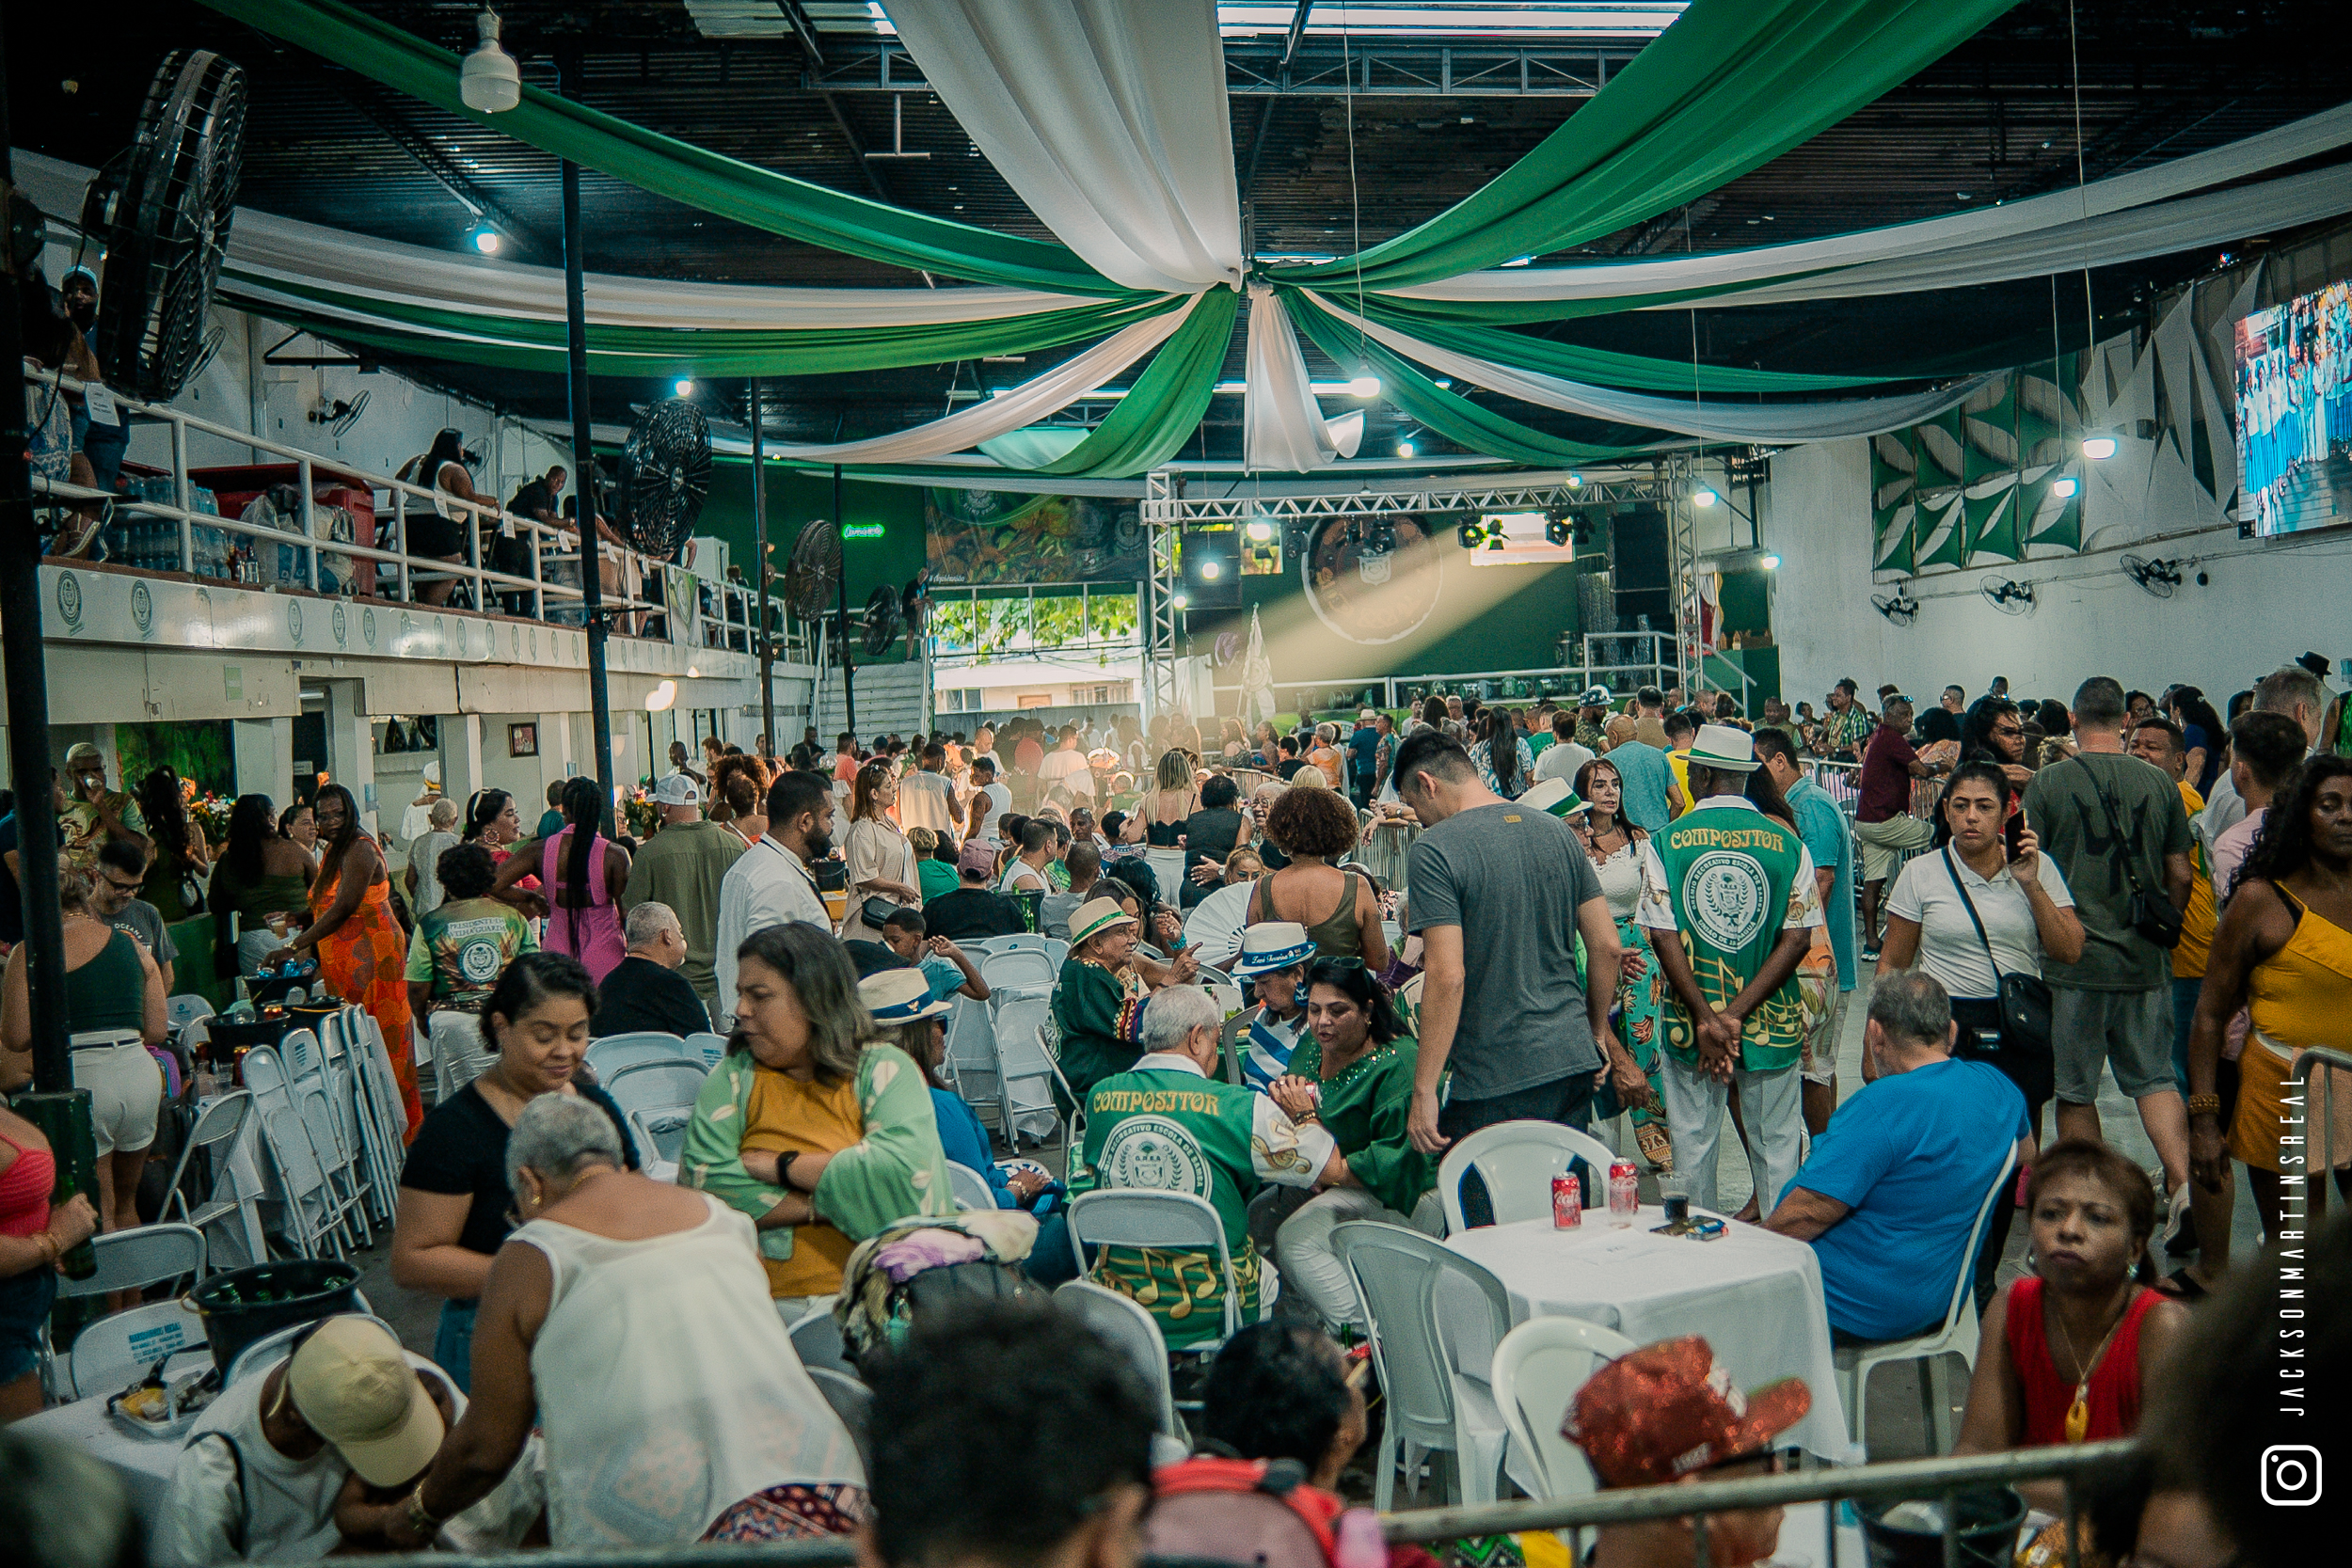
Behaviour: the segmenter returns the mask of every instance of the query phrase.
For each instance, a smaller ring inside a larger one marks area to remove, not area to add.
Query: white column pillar
[[[442,714],[438,720],[438,755],[442,769],[444,793],[458,802],[462,814],[469,796],[483,787],[481,724],[479,714]]]
[[[543,747],[552,744],[558,760],[557,767],[559,775],[567,779],[576,772],[572,733],[573,715],[565,713],[548,716],[552,724],[552,741],[543,736]]]
[[[294,791],[293,768],[293,720],[289,718],[232,721],[232,755],[236,792],[265,794],[280,809],[293,799]]]
[[[365,829],[381,843],[386,816],[396,829],[406,802],[379,802],[375,797],[373,728],[370,719],[360,708],[360,685],[356,681],[327,681],[326,743],[328,770],[334,781],[347,787],[358,802]]]
[[[548,785],[562,783],[569,776],[568,716],[561,713],[539,713],[536,717],[538,775],[542,798]]]

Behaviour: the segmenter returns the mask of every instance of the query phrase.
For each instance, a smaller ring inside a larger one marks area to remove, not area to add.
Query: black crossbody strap
[[[2074,760],[2082,766],[2102,806],[2115,838],[2122,850],[2122,867],[2132,893],[2137,895],[2145,895],[2145,891],[2136,871],[2134,847],[2124,829],[2114,803],[2100,782],[2097,775],[2078,754]]]
[[[1962,898],[1981,942],[1995,978],[1995,993],[1998,994],[2005,976],[2000,969],[1985,927],[1967,890],[1958,875],[1955,862],[1948,845],[1942,851],[1948,877]]]

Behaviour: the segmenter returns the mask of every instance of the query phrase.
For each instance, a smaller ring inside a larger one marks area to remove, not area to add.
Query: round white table
[[[1836,1461],[1848,1444],[1818,1262],[1809,1244],[1735,1222],[1723,1238],[1709,1242],[1651,1233],[1664,1220],[1661,1209],[1645,1205],[1629,1228],[1612,1227],[1607,1209],[1586,1210],[1581,1227],[1556,1231],[1549,1219],[1476,1228],[1447,1238],[1446,1245],[1494,1273],[1509,1294],[1514,1323],[1540,1315],[1572,1316],[1610,1327],[1640,1345],[1692,1334],[1703,1335],[1742,1391],[1791,1376],[1803,1378],[1812,1393],[1812,1410],[1783,1441]]]

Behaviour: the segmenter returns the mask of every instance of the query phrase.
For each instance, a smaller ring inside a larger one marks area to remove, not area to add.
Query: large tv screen
[[[2242,318],[2236,327],[2236,388],[2242,486],[2241,522],[2249,518],[2257,536],[2270,537],[2352,523],[2352,283],[2341,282]]]

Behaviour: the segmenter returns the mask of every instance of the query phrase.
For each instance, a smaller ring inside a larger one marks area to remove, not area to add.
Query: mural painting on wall
[[[122,788],[133,790],[156,767],[168,767],[183,780],[193,782],[199,791],[228,795],[237,792],[230,721],[183,721],[170,724],[124,724],[117,726],[116,736]]]
[[[1136,581],[1147,574],[1147,550],[1136,500],[1057,496],[1041,497],[987,491],[931,488],[925,495],[927,554],[935,586]]]
[[[2083,429],[2082,410],[2072,389],[2078,356],[2069,356],[2061,367],[2070,386],[2064,389],[2046,373],[2017,371],[1993,380],[1961,405],[1931,420],[1871,437],[1874,571],[1909,576],[1930,571],[2078,550],[2082,535],[2079,464],[2073,462],[2066,433]]]
[[[1422,518],[1408,515],[1334,517],[1318,526],[1299,558],[1301,584],[1317,617],[1330,630],[1353,642],[1374,645],[1396,641],[1419,628],[1437,606],[1442,586],[1441,554]]]

